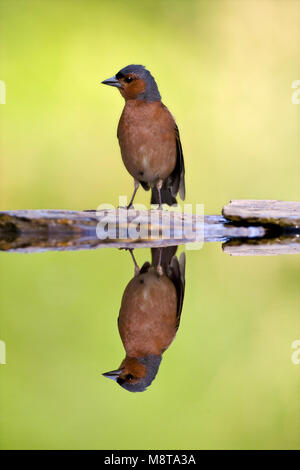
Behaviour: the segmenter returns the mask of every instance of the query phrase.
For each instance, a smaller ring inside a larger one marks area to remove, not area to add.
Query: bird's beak
[[[122,87],[120,83],[116,77],[117,76],[114,76],[101,82],[103,84],[104,84],[120,88]]]
[[[116,381],[120,375],[122,371],[122,369],[117,369],[119,370],[115,370],[101,374],[105,377],[113,380]]]

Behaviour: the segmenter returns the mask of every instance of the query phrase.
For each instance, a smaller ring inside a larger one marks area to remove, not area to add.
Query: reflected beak
[[[101,82],[103,84],[104,84],[120,88],[122,87],[117,78],[115,77],[117,76],[114,76]]]
[[[116,370],[104,373],[102,375],[105,377],[113,380],[116,381],[120,375],[122,371],[122,369],[117,369],[119,370]]]

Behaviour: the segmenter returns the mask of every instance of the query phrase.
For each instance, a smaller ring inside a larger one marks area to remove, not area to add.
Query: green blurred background
[[[0,79],[6,81],[6,105],[0,105],[1,209],[57,208],[76,209],[94,208],[102,202],[118,204],[118,196],[132,193],[132,180],[121,163],[115,128],[124,102],[117,91],[98,84],[129,63],[145,64],[156,78],[164,101],[178,121],[185,156],[187,203],[204,203],[206,214],[220,213],[221,207],[231,199],[243,198],[299,200],[300,166],[300,105],[292,104],[292,82],[300,77],[300,1],[136,1],[46,0],[40,1],[0,0]],[[159,373],[151,388],[143,394],[130,394],[101,376],[102,372],[118,367],[124,355],[116,324],[122,293],[133,272],[128,253],[111,250],[26,255],[1,254],[0,339],[7,343],[7,365],[0,365],[0,448],[121,449],[266,448],[300,448],[300,366],[291,363],[291,343],[300,337],[299,261],[298,256],[235,258],[222,254],[220,244],[206,244],[200,252],[187,252],[187,285],[181,325],[177,338],[165,355]],[[149,194],[140,190],[135,201],[149,204]],[[148,251],[138,249],[137,258],[140,263],[150,257]]]

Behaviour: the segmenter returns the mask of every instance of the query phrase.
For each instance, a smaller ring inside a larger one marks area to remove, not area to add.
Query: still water
[[[139,448],[160,449],[299,447],[300,425],[299,391],[300,383],[299,259],[296,255],[262,256],[231,256],[222,250],[220,243],[205,243],[201,250],[185,251],[183,246],[158,249],[135,249],[134,252],[109,248],[71,252],[1,253],[1,340],[6,352],[5,364],[1,364],[1,414],[0,421],[2,448]]]

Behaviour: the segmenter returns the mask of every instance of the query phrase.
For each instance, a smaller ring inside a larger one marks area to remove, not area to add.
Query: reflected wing
[[[175,287],[177,295],[177,310],[176,315],[177,319],[176,324],[176,329],[178,329],[182,310],[184,296],[185,286],[185,253],[180,254],[179,262],[175,254],[177,250],[177,246],[169,246],[171,247],[157,248],[151,248],[152,256],[152,266],[158,266],[159,259],[164,271],[168,277],[173,283]]]
[[[173,257],[167,271],[167,274],[169,278],[173,283],[176,289],[177,295],[177,315],[176,330],[179,327],[182,309],[184,296],[185,286],[185,255],[186,254],[182,253],[178,262],[177,256],[173,256]]]

